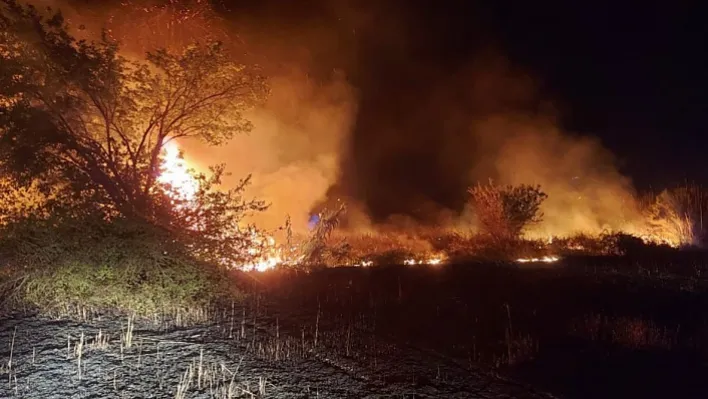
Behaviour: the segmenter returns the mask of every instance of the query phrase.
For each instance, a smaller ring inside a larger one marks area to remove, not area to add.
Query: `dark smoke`
[[[372,11],[376,17],[359,35],[359,56],[353,80],[359,92],[359,110],[342,166],[342,176],[336,191],[361,202],[375,222],[382,222],[394,215],[406,215],[421,223],[439,223],[438,216],[442,210],[463,211],[466,190],[473,181],[469,172],[481,159],[479,137],[474,125],[497,113],[520,112],[534,112],[537,99],[527,79],[509,68],[508,63],[498,54],[480,22],[481,15],[467,5],[441,6],[445,16],[430,14],[434,7],[415,9],[403,7]]]
[[[638,220],[630,183],[617,172],[611,155],[595,140],[569,135],[559,127],[556,111],[536,76],[530,76],[519,63],[506,58],[485,10],[465,1],[394,0],[390,1],[219,1],[208,5],[201,0],[170,1],[166,0],[89,2],[41,0],[45,4],[65,6],[68,18],[95,31],[108,22],[133,55],[158,46],[178,46],[211,35],[226,41],[234,57],[259,67],[271,80],[273,95],[268,104],[249,115],[256,127],[250,136],[236,138],[225,147],[213,148],[185,142],[187,160],[199,167],[225,161],[235,180],[252,172],[254,184],[250,194],[272,203],[274,207],[254,221],[269,228],[279,226],[289,214],[295,226],[306,228],[311,213],[346,202],[350,205],[349,227],[368,227],[370,222],[400,226],[429,225],[452,227],[470,224],[469,210],[465,208],[467,187],[490,178],[502,184],[540,184],[550,197],[544,205],[545,221],[536,235],[598,232],[605,228],[626,228]],[[173,24],[190,1],[196,11],[185,23]]]

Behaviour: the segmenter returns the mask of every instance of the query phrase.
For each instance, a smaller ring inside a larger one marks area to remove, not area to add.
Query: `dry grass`
[[[704,220],[708,213],[708,192],[698,185],[687,183],[684,185],[671,188],[658,193],[651,193],[641,198],[640,204],[647,219],[651,234],[657,237],[665,237],[671,244],[684,246],[701,244],[706,237],[706,226]]]
[[[203,349],[199,357],[193,359],[180,378],[175,391],[175,399],[183,399],[189,397],[189,392],[194,390],[200,392],[207,391],[211,399],[227,399],[245,397],[255,398],[262,397],[266,394],[267,383],[265,378],[259,377],[257,386],[257,390],[253,390],[248,381],[241,381],[238,377],[239,367],[232,371],[222,362],[204,362]]]
[[[631,349],[658,349],[671,350],[678,341],[678,328],[673,330],[661,327],[652,321],[637,317],[610,317],[597,314],[590,314],[574,322],[570,329],[573,335],[593,341],[605,342]]]
[[[198,261],[183,248],[159,233],[140,226],[117,224],[100,224],[83,227],[68,222],[55,226],[28,222],[24,225],[6,226],[0,238],[0,253],[7,258],[6,266],[0,268],[1,284],[0,293],[8,294],[13,300],[8,306],[32,307],[51,317],[66,316],[86,321],[100,314],[115,313],[137,317],[167,320],[179,325],[202,322],[209,319],[211,308],[244,299],[244,294],[234,276],[215,265]]]
[[[214,399],[247,398],[265,397],[273,386],[265,377],[248,376],[241,368],[243,357],[235,364],[207,355],[203,346],[199,349],[199,355],[193,357],[181,375],[175,375],[169,371],[182,368],[165,361],[167,353],[159,350],[160,344],[167,345],[178,351],[181,346],[190,346],[191,351],[195,350],[194,343],[167,341],[155,339],[157,350],[149,352],[148,356],[153,356],[152,364],[157,365],[156,376],[161,391],[172,391],[175,398],[188,398],[196,393],[205,394]],[[66,357],[67,364],[59,367],[70,367],[75,370],[73,382],[79,384],[83,381],[90,385],[98,376],[104,381],[111,381],[115,392],[119,392],[121,386],[131,383],[122,379],[127,374],[132,374],[131,370],[140,369],[143,340],[136,346],[135,342],[137,338],[133,334],[134,322],[131,317],[119,332],[108,333],[102,329],[89,334],[82,330],[68,335],[66,339],[67,352]],[[26,373],[40,363],[35,363],[35,353],[33,349],[31,362],[21,361],[14,356],[16,329],[12,336],[9,358],[0,367],[0,374],[7,376],[8,389],[15,391],[15,396],[19,396],[22,389],[31,395],[32,385],[18,384],[17,379],[18,372],[16,364],[20,364],[21,372]],[[101,356],[115,357],[120,349],[120,364],[102,372],[94,351],[102,351]],[[112,344],[110,336],[120,337],[120,348]],[[176,385],[171,390],[165,381],[175,381]],[[88,357],[91,361],[85,362]]]
[[[443,261],[464,261],[472,259],[511,260],[524,257],[537,257],[553,254],[551,247],[541,241],[520,239],[510,240],[491,240],[488,236],[467,234],[453,231],[419,234],[394,232],[371,234],[349,234],[345,232],[334,232],[322,253],[321,261],[326,265],[331,266],[353,265],[360,266],[406,264],[426,264],[428,260],[437,259]]]

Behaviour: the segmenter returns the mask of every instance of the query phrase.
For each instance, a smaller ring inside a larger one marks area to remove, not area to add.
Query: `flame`
[[[161,183],[168,184],[171,188],[173,194],[189,201],[195,198],[199,189],[199,184],[192,174],[190,166],[182,156],[179,146],[175,142],[171,141],[165,144],[161,174],[157,180]],[[253,246],[246,251],[253,260],[247,263],[232,266],[243,270],[263,272],[269,270],[274,269],[280,265],[291,265],[298,264],[301,259],[296,259],[292,254],[298,251],[288,251],[276,243],[274,236],[254,231],[252,238]],[[684,225],[680,225],[673,219],[679,219],[674,217],[664,223],[669,226],[661,230],[653,229],[649,226],[626,224],[616,231],[632,235],[642,240],[646,243],[661,244],[678,247],[686,243],[686,238],[680,234],[688,230]],[[442,253],[430,253],[423,249],[414,251],[415,255],[403,261],[403,265],[438,265],[444,263],[447,258],[447,254]],[[543,257],[533,258],[521,258],[514,260],[519,263],[555,263],[561,259],[555,255],[548,255]],[[559,236],[546,232],[543,236],[535,238],[545,241],[547,245],[552,245]],[[374,262],[363,257],[358,262],[350,263],[356,266],[366,267],[373,266]],[[584,250],[584,245],[577,243],[570,243],[567,248],[573,250]],[[587,236],[600,238],[604,233]],[[690,220],[685,221],[679,220],[690,227]],[[534,234],[530,233],[526,238],[534,238]],[[400,246],[401,242],[395,242],[393,246]],[[376,253],[376,248],[372,248],[372,252]]]
[[[443,256],[433,256],[431,257],[418,259],[414,258],[404,259],[403,264],[408,266],[417,265],[432,265],[430,266],[438,265],[443,263],[445,259]],[[374,262],[371,260],[363,260],[352,265],[354,266],[367,267],[374,266]]]
[[[516,260],[516,262],[521,263],[537,263],[541,262],[546,263],[552,263],[556,262],[560,259],[558,256],[552,255],[547,255],[549,256],[544,256],[540,258],[520,258]]]
[[[404,265],[438,265],[442,263],[444,259],[442,256],[431,256],[431,257],[420,259],[416,259],[412,258],[404,260]]]
[[[278,266],[287,263],[282,254],[282,249],[276,243],[274,237],[267,235],[258,235],[255,231],[252,240],[255,244],[254,246],[248,249],[248,254],[256,258],[251,262],[241,266],[240,268],[247,271],[253,271],[264,272],[268,270],[274,269]]]
[[[157,180],[161,183],[167,184],[171,187],[173,195],[178,196],[187,200],[193,200],[199,188],[199,184],[190,172],[190,169],[182,156],[180,149],[174,141],[168,141],[163,148],[164,153],[161,167],[162,169],[161,173]]]
[[[194,177],[188,164],[184,159],[180,149],[174,141],[169,141],[164,146],[161,173],[157,180],[161,183],[169,185],[171,189],[171,195],[190,201],[194,200],[199,189],[199,183]],[[245,270],[253,270],[261,272],[274,268],[281,264],[285,263],[281,254],[281,250],[276,244],[275,239],[271,236],[258,233],[254,231],[251,238],[254,245],[245,251],[255,259],[250,263],[233,266]]]

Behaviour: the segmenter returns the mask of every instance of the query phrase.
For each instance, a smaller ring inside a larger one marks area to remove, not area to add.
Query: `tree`
[[[525,185],[513,186],[509,185],[504,187],[496,185],[491,182],[485,185],[479,184],[469,189],[470,199],[476,213],[480,229],[485,234],[496,240],[517,240],[525,228],[530,224],[541,222],[543,215],[540,211],[540,206],[547,196],[538,186]]]
[[[46,190],[63,184],[71,195],[57,196],[65,200],[62,206],[78,205],[82,208],[90,204],[103,213],[141,219],[166,225],[172,222],[159,219],[174,212],[164,209],[171,204],[165,197],[165,189],[157,181],[163,147],[172,140],[191,137],[217,145],[251,129],[251,124],[243,116],[243,112],[264,99],[268,92],[266,81],[250,68],[232,62],[219,43],[189,46],[180,55],[160,50],[148,54],[144,62],[130,61],[120,55],[118,44],[105,35],[98,41],[75,40],[59,11],[45,18],[35,7],[21,5],[15,0],[0,0],[0,153],[0,169],[19,183],[38,185]]]

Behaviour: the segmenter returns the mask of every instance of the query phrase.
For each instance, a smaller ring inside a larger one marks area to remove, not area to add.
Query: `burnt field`
[[[320,269],[308,273],[284,270],[249,275],[250,294],[244,303],[212,311],[211,323],[187,328],[168,323],[105,315],[81,322],[42,318],[26,313],[3,316],[0,333],[2,368],[0,396],[34,398],[85,397],[226,398],[230,397],[321,398],[398,397],[402,398],[453,397],[466,398],[541,397],[593,398],[618,397],[705,397],[708,387],[704,380],[708,340],[706,317],[708,290],[702,275],[708,262],[702,253],[676,253],[663,256],[565,259],[553,265],[472,263],[430,266],[388,266]]]
[[[279,318],[281,329],[319,328],[321,351],[339,354],[371,369],[371,373],[383,379],[405,379],[405,375],[396,375],[400,367],[387,361],[386,344],[394,343],[397,349],[421,351],[443,363],[454,364],[461,369],[492,371],[558,396],[577,398],[612,397],[704,397],[708,391],[703,379],[708,331],[706,320],[708,292],[701,276],[707,261],[703,253],[675,254],[634,258],[570,258],[553,265],[467,264],[421,267],[334,268],[308,274],[271,274],[262,280],[273,316]],[[381,338],[382,351],[370,349],[377,343],[374,337]],[[427,378],[421,376],[407,376],[413,380]]]

